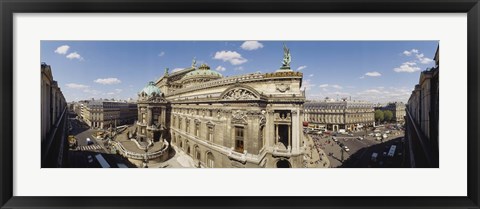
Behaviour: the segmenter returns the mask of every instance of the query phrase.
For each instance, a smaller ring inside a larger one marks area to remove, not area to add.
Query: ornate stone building
[[[167,139],[176,150],[188,154],[202,167],[303,167],[304,152],[302,126],[305,95],[300,89],[303,75],[290,69],[290,53],[285,46],[284,61],[280,69],[272,73],[255,73],[229,77],[224,77],[219,73],[212,70],[204,63],[198,68],[194,59],[192,66],[170,74],[167,69],[162,77],[154,83],[158,90],[155,94],[162,95],[157,112],[161,110],[158,118],[162,118],[159,125],[170,133]],[[145,116],[143,103],[139,101],[139,121]],[[147,109],[147,119],[152,113],[155,121],[155,111],[149,114]]]
[[[139,128],[137,134],[140,138],[151,139],[154,141],[158,141],[162,138],[166,138],[167,131],[169,123],[169,118],[167,118],[167,101],[163,97],[163,95],[159,88],[154,85],[154,82],[150,82],[139,94],[138,105],[138,119],[137,124]]]
[[[309,127],[323,129],[333,131],[338,131],[341,129],[348,131],[356,131],[368,126],[372,126],[374,122],[374,109],[372,103],[361,101],[350,101],[345,99],[341,101],[331,100],[327,99],[323,101],[310,101],[305,103],[305,119],[303,119],[309,123]]]

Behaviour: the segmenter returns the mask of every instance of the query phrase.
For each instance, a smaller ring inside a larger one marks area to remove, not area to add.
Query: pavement
[[[304,158],[304,166],[307,168],[326,168],[330,167],[330,162],[325,153],[314,141],[311,136],[310,136],[306,134],[304,138],[305,138],[306,146],[307,150],[307,154]]]
[[[173,146],[173,151],[175,152],[173,157],[168,160],[164,162],[158,163],[149,163],[148,166],[150,168],[198,168],[195,162],[192,157],[191,157],[184,152],[174,147]]]

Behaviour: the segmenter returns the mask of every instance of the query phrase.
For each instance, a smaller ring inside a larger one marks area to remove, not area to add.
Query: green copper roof
[[[150,81],[143,89],[143,90],[139,93],[144,92],[149,96],[150,96],[154,93],[158,94],[156,95],[160,95],[162,94],[160,89],[157,87],[156,87],[154,82],[152,81]]]
[[[210,67],[205,64],[202,64],[199,68],[186,74],[185,77],[186,78],[201,76],[209,76],[220,77],[224,77],[219,73],[210,69]]]

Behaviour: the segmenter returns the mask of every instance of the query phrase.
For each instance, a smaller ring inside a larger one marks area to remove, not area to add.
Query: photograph
[[[400,168],[439,168],[439,60],[440,42],[436,40],[376,40],[349,41],[311,40],[222,40],[214,41],[124,40],[42,40],[40,44],[41,96],[41,168],[318,168],[368,168],[377,169]]]

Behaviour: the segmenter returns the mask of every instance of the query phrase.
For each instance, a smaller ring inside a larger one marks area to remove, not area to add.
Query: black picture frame
[[[479,132],[478,119],[480,115],[478,110],[479,92],[479,33],[480,5],[478,0],[412,0],[408,1],[394,0],[340,0],[336,1],[326,0],[263,0],[249,1],[233,0],[229,1],[213,0],[93,0],[85,1],[75,0],[71,1],[61,0],[0,0],[1,18],[1,52],[0,61],[1,65],[0,104],[1,109],[0,144],[0,208],[146,208],[281,208],[442,208],[479,208],[479,157],[478,152],[480,148],[478,141]],[[464,197],[313,197],[157,197],[29,197],[13,196],[13,153],[12,149],[13,141],[13,96],[13,15],[17,13],[158,13],[198,13],[202,12],[225,13],[243,13],[254,12],[277,13],[281,12],[304,13],[467,13],[468,23],[468,163],[468,195]]]

